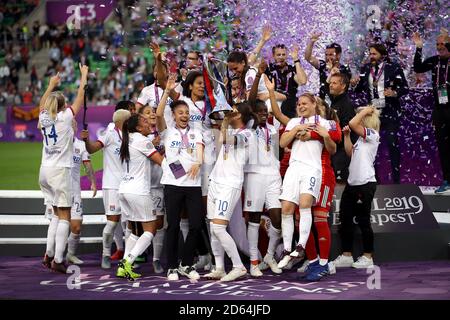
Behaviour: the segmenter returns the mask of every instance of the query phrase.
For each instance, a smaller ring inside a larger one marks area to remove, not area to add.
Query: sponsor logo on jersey
[[[110,205],[110,206],[109,210],[113,212],[115,211],[115,205]]]
[[[249,208],[252,204],[252,201],[251,200],[247,200],[247,205]]]

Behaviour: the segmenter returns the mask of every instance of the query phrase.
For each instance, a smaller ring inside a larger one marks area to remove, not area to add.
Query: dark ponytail
[[[257,115],[253,111],[249,102],[245,101],[237,104],[235,106],[241,115],[241,118],[245,125],[247,126],[250,121],[254,120],[252,127],[252,129],[256,129],[259,123],[259,119]]]
[[[129,146],[129,133],[137,132],[137,127],[139,122],[139,118],[143,115],[137,114],[133,114],[130,118],[124,121],[122,128],[122,141],[120,149],[120,158],[122,163],[125,161],[129,161],[130,159]]]
[[[240,76],[240,84],[241,90],[244,90],[244,93],[246,88],[245,77],[247,72],[250,68],[249,64],[248,63],[248,59],[246,53],[242,51],[236,50],[237,51],[232,51],[228,57],[227,62],[237,63],[241,63],[243,62],[245,63],[243,72]]]

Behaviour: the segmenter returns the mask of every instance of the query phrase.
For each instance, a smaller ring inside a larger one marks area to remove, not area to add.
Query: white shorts
[[[279,198],[281,194],[282,181],[280,175],[266,175],[259,173],[246,173],[244,181],[244,190],[245,194],[244,211],[251,212],[262,212],[264,207],[268,210],[274,208],[281,208],[281,204]]]
[[[279,199],[288,201],[299,205],[300,194],[311,194],[316,202],[320,192],[322,174],[321,170],[316,169],[312,167],[308,167],[303,164],[300,164],[296,162],[292,162],[289,166],[286,172],[283,183],[282,188],[282,193]]]
[[[213,219],[230,220],[237,202],[241,200],[241,189],[234,188],[229,186],[210,181],[207,203],[207,219]]]
[[[51,203],[45,204],[46,207],[45,212],[45,218],[48,218],[46,219],[51,220],[53,216],[57,216],[54,212]]]
[[[124,215],[126,215],[126,220],[130,221],[145,222],[153,221],[157,219],[157,217],[153,209],[151,197],[148,195],[139,195],[126,193],[124,194],[119,194],[119,201],[122,208],[124,208]]]
[[[121,206],[119,201],[119,197],[118,190],[116,189],[103,189],[103,202],[106,216],[107,215],[120,215],[121,213]]]
[[[215,165],[203,164],[202,167],[201,187],[202,189],[202,197],[204,197],[208,196],[208,191],[210,182],[209,178],[214,166]]]
[[[155,212],[157,216],[164,216],[165,212],[164,203],[164,192],[163,188],[151,188],[150,193],[151,193],[152,207]]]
[[[58,207],[66,208],[71,207],[72,201],[72,188],[71,181],[70,168],[50,167],[44,167],[40,166],[39,181],[40,187],[44,195],[45,203]]]
[[[73,197],[73,200],[71,210],[71,219],[74,220],[82,220],[83,218],[82,202],[81,197],[81,193],[76,192]]]

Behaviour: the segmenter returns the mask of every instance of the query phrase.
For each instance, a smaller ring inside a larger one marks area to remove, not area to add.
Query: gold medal
[[[378,87],[378,82],[376,81],[374,81],[373,84],[374,87]]]
[[[192,154],[193,151],[191,147],[187,147],[187,152],[190,154]]]
[[[271,151],[270,150],[270,145],[267,144],[266,147],[267,152]]]

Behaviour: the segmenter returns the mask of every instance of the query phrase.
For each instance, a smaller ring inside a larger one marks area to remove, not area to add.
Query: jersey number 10
[[[46,128],[42,128],[43,133],[45,140],[46,145],[48,146],[48,140],[49,138],[54,140],[53,143],[54,146],[56,144],[58,135],[56,134],[55,125],[52,125],[50,132],[51,133],[47,135]]]

